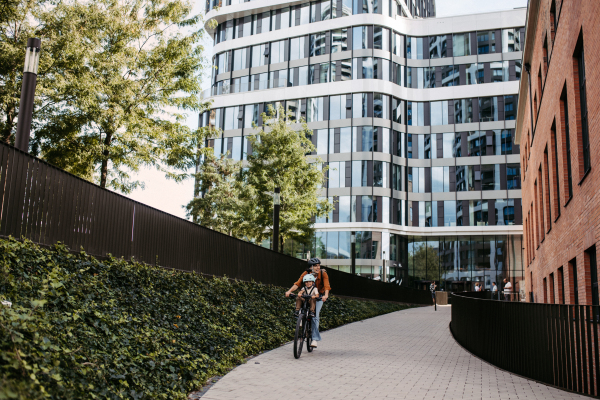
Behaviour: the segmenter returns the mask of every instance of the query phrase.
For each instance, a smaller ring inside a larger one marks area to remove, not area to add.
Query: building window
[[[513,164],[506,164],[507,172],[507,189],[510,190],[517,189],[521,189],[521,176],[520,172],[521,168],[520,164],[517,163]]]
[[[582,145],[583,171],[580,171],[580,179],[591,169],[590,152],[590,144],[588,128],[588,109],[587,104],[586,79],[584,53],[584,49],[582,41],[580,39],[579,49],[575,56],[577,61],[577,72],[574,78],[579,92],[579,97],[576,97],[577,114],[581,116],[580,138]]]
[[[554,172],[553,180],[552,180],[554,188],[554,201],[555,221],[560,215],[560,190],[559,177],[558,152],[556,132],[556,122],[554,121],[551,128],[551,142],[553,154]]]
[[[571,295],[571,299],[573,303],[573,304],[578,305],[579,303],[578,292],[578,274],[576,260],[574,257],[569,263],[570,270],[571,274],[571,280],[570,278],[571,284],[570,283]]]
[[[520,32],[520,28],[512,28],[508,29],[502,29],[502,52],[505,53],[510,52],[521,51]]]
[[[295,60],[305,58],[308,56],[305,51],[305,47],[306,36],[291,38],[290,41],[290,60]]]
[[[331,30],[331,53],[346,51],[348,50],[348,28],[341,28],[343,29]]]
[[[442,87],[458,86],[460,82],[459,66],[457,65],[455,66],[452,65],[448,66],[441,66],[441,77]]]
[[[466,56],[471,55],[470,33],[463,33],[459,34],[453,34],[453,56],[455,57]]]
[[[395,32],[393,32],[392,39],[392,54],[400,57],[404,57],[404,36]]]
[[[436,36],[429,36],[429,58],[431,59],[442,58],[447,57],[447,42],[446,35],[440,35]]]
[[[479,98],[479,121],[481,122],[498,121],[498,102],[497,97],[485,97]]]
[[[406,39],[407,53],[406,57],[409,59],[423,59],[424,51],[425,38],[417,37],[407,37]]]
[[[595,245],[585,251],[586,262],[589,266],[589,270],[591,281],[591,289],[592,305],[596,306],[600,305],[599,301],[598,282],[597,260],[596,255],[596,250]],[[598,313],[598,310],[595,311]]]
[[[378,49],[386,51],[390,51],[389,44],[389,29],[383,28],[384,27],[374,26],[374,49]]]
[[[567,171],[568,193],[569,199],[573,197],[572,180],[571,155],[570,146],[570,128],[569,124],[568,101],[566,87],[563,90],[561,98],[561,117],[563,121],[564,138],[566,156]]]
[[[367,26],[359,26],[353,27],[352,36],[352,40],[353,44],[352,46],[352,50],[369,49],[368,42],[368,31]]]
[[[324,55],[328,53],[326,53],[326,46],[327,36],[326,32],[323,32],[310,35],[309,52],[309,56],[312,57],[320,55]]]

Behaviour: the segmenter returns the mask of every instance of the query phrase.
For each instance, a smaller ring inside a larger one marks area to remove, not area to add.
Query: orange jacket
[[[329,282],[328,274],[323,270],[321,270],[318,275],[316,279],[316,286],[319,291],[320,294],[324,294],[326,290],[330,291],[331,289]],[[301,287],[302,285],[302,281],[303,277],[309,272],[304,271],[306,272],[303,272],[298,281],[293,284],[297,286],[297,287]]]

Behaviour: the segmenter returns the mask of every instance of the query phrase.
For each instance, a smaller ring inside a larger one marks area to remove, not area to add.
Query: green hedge
[[[283,296],[284,288],[183,273],[116,259],[100,261],[84,253],[74,254],[60,244],[49,250],[27,242],[0,240],[1,267],[0,298],[12,301],[12,308],[0,307],[0,399],[68,399],[79,398],[185,399],[187,393],[203,385],[209,377],[222,374],[252,354],[279,346],[293,338],[292,301]],[[341,299],[332,297],[323,309],[321,327],[325,330],[351,322],[406,308],[402,305]]]

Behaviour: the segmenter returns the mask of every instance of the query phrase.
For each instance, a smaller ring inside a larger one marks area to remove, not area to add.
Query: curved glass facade
[[[330,168],[320,195],[335,205],[332,214],[315,220],[316,235],[310,243],[285,242],[284,253],[303,258],[309,253],[322,259],[325,266],[419,288],[435,279],[446,291],[471,289],[471,282],[481,281],[487,289],[492,282],[511,277],[517,286],[523,276],[521,250],[522,227],[519,146],[513,143],[525,10],[512,10],[486,15],[486,31],[476,30],[478,16],[463,16],[455,31],[439,32],[445,19],[410,19],[405,12],[408,2],[355,2],[345,1],[314,2],[291,6],[280,2],[241,18],[233,17],[248,5],[232,3],[208,14],[221,23],[212,33],[215,41],[211,91],[214,108],[200,116],[200,126],[215,126],[222,134],[206,143],[217,153],[242,161],[251,150],[246,137],[253,134],[252,124],[263,125],[261,114],[271,105],[288,109],[295,119],[306,119],[318,155]],[[355,270],[351,271],[352,235],[355,239]]]

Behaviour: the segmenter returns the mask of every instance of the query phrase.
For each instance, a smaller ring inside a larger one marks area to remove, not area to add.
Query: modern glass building
[[[216,19],[218,28],[208,31],[214,36],[213,75],[209,97],[213,100],[213,109],[199,117],[201,126],[214,125],[222,134],[208,143],[217,153],[241,160],[248,150],[246,137],[253,134],[252,123],[262,124],[261,114],[270,105],[281,105],[308,123],[318,156],[329,165],[327,182],[321,194],[334,204],[335,210],[328,216],[315,221],[317,232],[312,244],[285,242],[285,252],[302,258],[309,251],[331,268],[421,288],[436,279],[445,290],[469,290],[473,282],[482,282],[485,287],[509,277],[517,289],[523,275],[521,195],[519,147],[513,142],[526,10],[518,9],[492,13],[435,19],[435,1],[327,0],[307,3],[256,0],[250,2],[221,4],[219,10],[210,10],[214,4],[207,3],[207,20]],[[356,269],[351,271],[351,242],[355,239]]]

